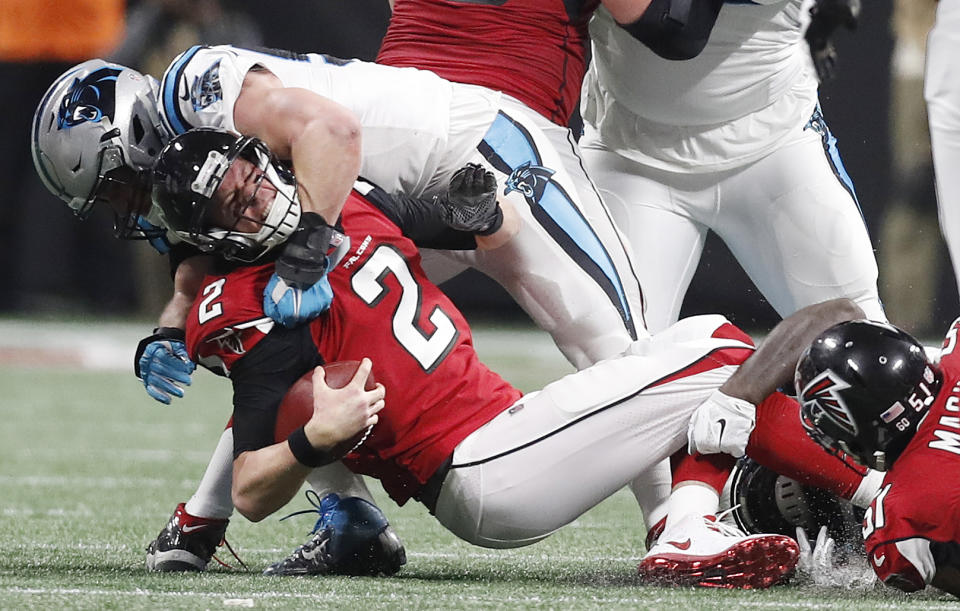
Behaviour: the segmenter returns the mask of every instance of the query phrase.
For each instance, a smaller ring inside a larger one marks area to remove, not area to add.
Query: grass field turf
[[[179,609],[340,607],[345,608],[507,608],[576,609],[594,608],[943,609],[960,607],[951,597],[933,592],[910,596],[883,589],[853,591],[791,584],[766,591],[743,592],[645,587],[636,583],[635,567],[643,552],[639,515],[632,497],[622,491],[543,543],[517,550],[495,551],[468,546],[442,529],[418,503],[398,508],[381,493],[376,482],[371,487],[407,547],[408,564],[395,578],[265,578],[256,573],[303,541],[313,522],[307,515],[282,522],[274,516],[257,525],[235,516],[227,536],[254,574],[215,567],[202,575],[156,575],[143,571],[144,549],[166,522],[176,503],[190,497],[228,414],[229,383],[200,372],[186,398],[166,407],[150,400],[127,371],[91,371],[70,367],[0,366],[0,513],[0,609],[49,608],[112,609]],[[534,389],[569,369],[539,334],[514,331],[478,333],[477,346],[486,361],[523,389]],[[303,509],[307,503],[299,496],[287,509]]]

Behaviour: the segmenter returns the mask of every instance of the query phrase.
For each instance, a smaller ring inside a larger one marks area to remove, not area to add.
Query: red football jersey
[[[343,461],[353,470],[379,479],[394,500],[401,505],[416,493],[465,437],[515,402],[522,394],[480,362],[472,344],[470,329],[459,311],[424,274],[416,246],[387,217],[355,190],[343,209],[341,223],[351,242],[350,251],[328,276],[335,296],[329,311],[310,323],[311,334],[324,362],[371,358],[375,379],[386,387],[386,405],[369,438]],[[225,276],[209,276],[188,320],[187,339],[191,356],[205,366],[227,370],[267,334],[272,326],[261,307],[262,292],[274,269],[273,264],[238,269]]]
[[[566,125],[576,107],[586,66],[586,52],[589,42],[587,23],[600,0],[396,0],[392,16],[376,62],[394,66],[419,68],[429,70],[450,81],[477,85],[501,91],[519,100],[557,124]]]
[[[955,349],[960,322],[958,318],[947,333],[940,364],[944,377],[942,388],[914,437],[886,475],[882,487],[865,514],[864,534],[869,561],[880,579],[889,585],[908,591],[923,589],[935,575],[938,564],[960,565],[960,353]]]

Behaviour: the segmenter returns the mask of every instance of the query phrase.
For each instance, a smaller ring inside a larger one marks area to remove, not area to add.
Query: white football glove
[[[836,542],[828,535],[827,526],[821,526],[813,547],[811,547],[809,540],[803,528],[796,527],[797,540],[800,551],[800,555],[797,566],[797,570],[800,575],[809,579],[816,585],[825,586],[834,585],[832,582],[835,575],[835,568],[833,560],[833,554]]]
[[[692,454],[698,452],[703,454],[726,453],[736,457],[743,456],[751,433],[754,428],[756,420],[756,407],[748,401],[730,396],[717,390],[695,410],[688,426],[688,451]]]
[[[876,580],[876,576],[871,567],[857,556],[851,554],[844,563],[838,564],[834,559],[835,541],[829,535],[826,526],[822,526],[812,548],[804,530],[798,526],[796,532],[800,555],[797,566],[797,576],[801,582],[812,583],[817,586],[840,587],[851,589],[867,589],[872,587]]]

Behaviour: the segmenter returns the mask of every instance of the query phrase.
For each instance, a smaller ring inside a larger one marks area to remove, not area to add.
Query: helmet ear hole
[[[133,141],[139,144],[143,139],[145,134],[145,130],[143,126],[142,122],[138,116],[134,116],[131,121],[131,125],[133,133]]]

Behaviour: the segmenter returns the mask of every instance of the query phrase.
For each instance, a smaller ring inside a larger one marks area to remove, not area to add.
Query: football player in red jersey
[[[866,512],[863,527],[868,560],[878,577],[887,585],[909,592],[923,590],[928,584],[960,597],[960,483],[954,475],[960,468],[960,359],[956,351],[960,319],[952,322],[944,341],[938,364],[931,361],[915,338],[891,325],[860,320],[841,323],[820,335],[798,360],[795,383],[800,397],[803,423],[809,434],[827,449],[855,457],[860,463],[886,472],[881,487]]]
[[[636,353],[605,361],[523,397],[477,360],[467,325],[453,306],[423,274],[415,244],[401,234],[396,213],[382,193],[368,186],[355,191],[347,201],[339,226],[351,243],[328,274],[336,296],[329,311],[304,328],[278,328],[263,314],[260,296],[270,274],[270,264],[214,270],[193,308],[187,325],[190,355],[206,366],[230,373],[235,395],[233,500],[246,517],[261,519],[289,500],[313,468],[342,458],[330,450],[373,425],[370,434],[343,459],[355,471],[378,477],[398,504],[414,498],[423,502],[447,528],[466,540],[489,547],[510,547],[536,542],[577,517],[647,467],[681,450],[688,416],[753,351],[749,338],[719,316],[689,318],[647,342]],[[787,538],[733,534],[710,520],[701,520],[700,528],[689,527],[678,549],[700,551],[698,563],[689,563],[690,554],[663,554],[646,568],[649,575],[689,583],[730,587],[764,587],[791,571],[797,549]],[[188,132],[168,146],[157,165],[154,197],[169,219],[183,219],[186,225],[170,227],[183,235],[229,250],[244,242],[244,226],[227,230],[204,223],[227,194],[238,192],[228,180],[226,189],[216,190],[228,168],[200,176],[192,159],[208,156]],[[274,419],[287,387],[318,363],[369,358],[347,388],[333,391],[316,376],[314,417],[284,441],[274,443]],[[812,462],[829,483],[849,495],[862,479],[808,440],[774,466],[791,473]],[[789,429],[802,438],[800,423],[775,396],[761,421],[776,421],[766,429]],[[446,247],[473,242],[471,233],[426,231],[430,219],[421,216],[415,225],[423,238]],[[750,453],[775,454],[775,448],[759,439],[751,442]],[[363,391],[367,371],[382,384],[374,391]],[[828,314],[819,310],[804,316],[821,324]],[[243,212],[244,223],[262,215]],[[713,577],[707,568],[724,569]],[[257,202],[252,188],[248,200]]]
[[[583,213],[601,226],[611,215],[584,167],[575,133],[568,127],[579,100],[589,42],[588,21],[601,4],[624,30],[660,55],[673,59],[686,59],[697,55],[704,45],[723,2],[716,0],[513,0],[390,0],[393,13],[376,61],[387,65],[427,69],[450,81],[469,84],[503,92],[502,107],[529,116],[559,154],[563,166],[576,185]],[[630,486],[640,505],[648,528],[663,526],[668,507],[664,504],[672,483],[669,468],[663,464],[633,482]],[[689,489],[681,494],[694,494],[689,503],[676,500],[672,513],[696,504],[708,509],[717,502]],[[585,326],[567,331],[572,336],[579,336],[578,343],[586,343],[592,330]],[[434,259],[425,265],[433,278],[440,264]],[[617,355],[615,350],[594,353],[594,357],[609,358]],[[596,362],[597,358],[574,363],[578,368]],[[701,462],[708,471],[721,469]],[[723,481],[711,472],[709,479]]]
[[[759,438],[775,434],[763,423],[772,404],[761,400],[778,387],[795,386],[800,403],[800,419],[807,434],[834,455],[856,461],[882,475],[882,481],[866,511],[863,524],[866,551],[873,570],[885,584],[909,592],[932,585],[960,597],[960,486],[952,476],[960,466],[960,361],[955,354],[960,318],[947,331],[938,363],[933,362],[916,339],[890,324],[862,319],[863,312],[850,302],[850,310],[836,317],[839,321],[808,342],[793,333],[791,317],[779,325],[764,346],[771,345],[770,351],[762,355],[763,347],[720,390],[760,406],[756,409],[757,426],[749,435],[746,453]],[[738,428],[735,414],[726,413],[731,427]],[[695,437],[693,421],[689,435]]]

